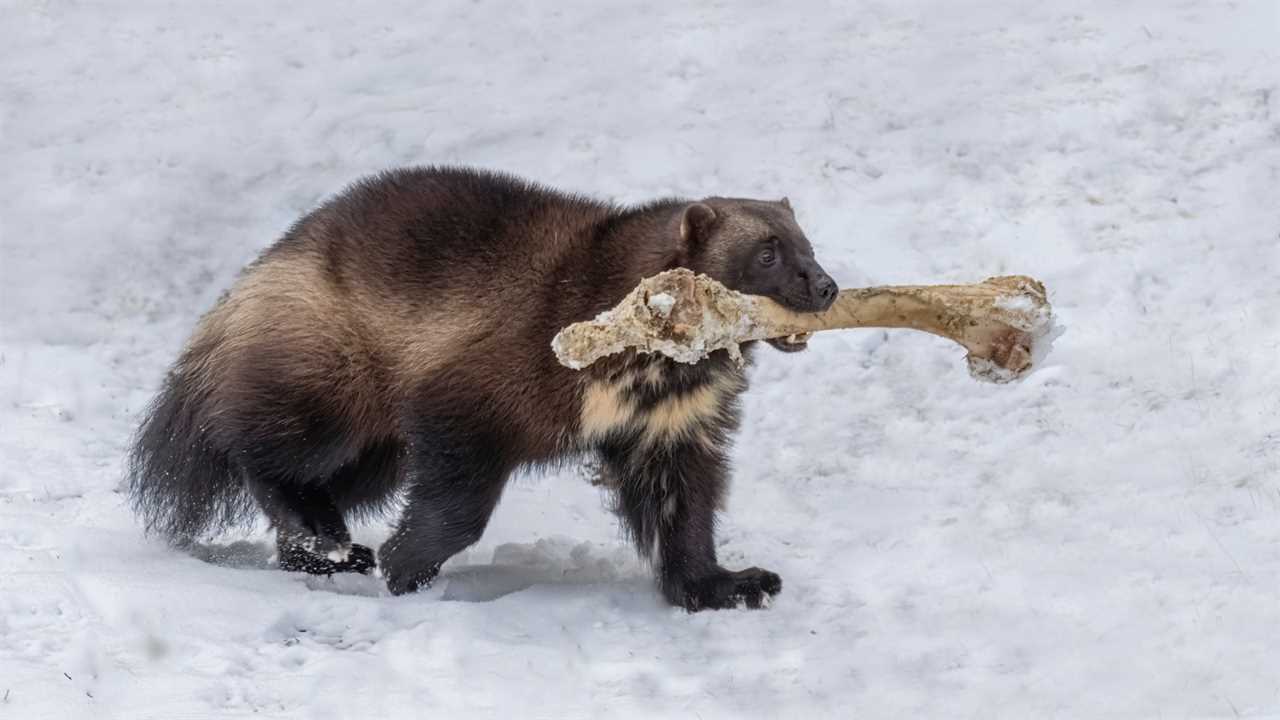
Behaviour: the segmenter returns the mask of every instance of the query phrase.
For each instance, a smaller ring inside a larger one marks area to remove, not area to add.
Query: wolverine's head
[[[680,225],[681,265],[710,276],[730,288],[743,293],[766,296],[795,311],[814,312],[826,310],[836,300],[838,286],[814,258],[812,246],[797,223],[791,205],[785,198],[777,202],[724,198],[708,198],[684,207]],[[789,352],[805,349],[805,343],[769,340],[774,347]]]

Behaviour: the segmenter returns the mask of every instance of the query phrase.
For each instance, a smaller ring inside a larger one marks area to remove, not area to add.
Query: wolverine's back
[[[553,362],[546,348],[563,315],[560,307],[567,292],[556,279],[589,248],[585,232],[607,215],[608,207],[551,191],[502,175],[451,169],[415,169],[386,173],[360,183],[300,221],[253,265],[202,322],[184,359],[194,383],[219,385],[215,411],[242,424],[280,423],[283,398],[300,397],[351,434],[351,453],[365,441],[395,434],[396,410],[423,385],[435,385],[438,396],[483,384],[487,398],[465,398],[470,404],[530,396],[529,385],[549,374],[568,380],[569,374]],[[508,419],[530,414],[508,406]],[[547,410],[548,396],[536,405]]]

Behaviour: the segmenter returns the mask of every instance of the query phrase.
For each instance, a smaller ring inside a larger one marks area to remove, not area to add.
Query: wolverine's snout
[[[810,280],[810,295],[818,306],[817,310],[822,311],[828,309],[834,302],[838,293],[838,288],[834,280],[815,264],[815,271]]]
[[[814,261],[807,261],[797,274],[798,292],[794,293],[787,304],[794,310],[801,312],[821,312],[832,306],[838,294],[838,287],[834,280]]]

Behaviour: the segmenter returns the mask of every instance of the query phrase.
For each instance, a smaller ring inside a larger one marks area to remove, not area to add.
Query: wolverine
[[[181,547],[264,514],[275,533],[280,567],[322,574],[381,570],[391,594],[404,594],[428,586],[445,561],[480,538],[512,472],[594,456],[613,495],[622,525],[654,568],[664,598],[689,610],[763,606],[782,589],[779,575],[755,567],[734,571],[718,564],[714,539],[716,516],[727,491],[729,449],[746,383],[745,371],[722,349],[695,365],[630,351],[576,372],[557,363],[550,344],[558,330],[611,308],[644,278],[678,266],[708,275],[736,291],[769,297],[799,312],[824,311],[835,299],[838,287],[819,264],[788,202],[725,198],[665,199],[628,207],[556,191],[505,174],[452,167],[398,169],[364,179],[300,219],[253,263],[200,321],[141,422],[127,467],[131,498],[147,529]],[[398,510],[394,531],[377,551],[351,542],[347,520]],[[803,340],[766,341],[783,351],[804,350]]]

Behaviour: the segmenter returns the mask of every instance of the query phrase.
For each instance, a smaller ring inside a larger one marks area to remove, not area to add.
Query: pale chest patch
[[[598,439],[617,429],[627,426],[633,419],[635,409],[633,404],[625,395],[626,388],[622,382],[592,381],[587,387],[583,395],[580,417],[580,433],[583,439],[589,441]]]
[[[589,382],[583,391],[579,425],[581,441],[593,443],[615,433],[634,432],[644,444],[656,444],[690,439],[711,442],[707,430],[724,416],[729,402],[742,388],[742,377],[734,371],[718,372],[696,387],[680,391],[667,388],[659,365],[649,364],[622,372],[609,379],[596,379]]]
[[[682,439],[694,436],[705,426],[719,417],[724,389],[720,384],[713,381],[690,392],[664,398],[640,417],[640,423],[643,427],[642,433],[647,444]]]

